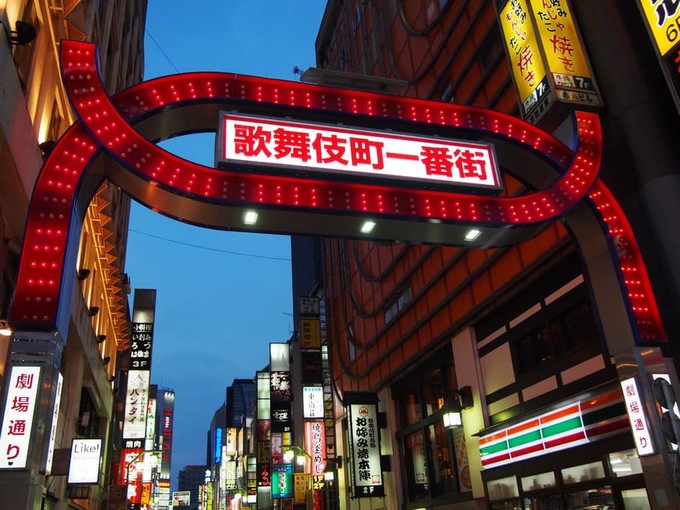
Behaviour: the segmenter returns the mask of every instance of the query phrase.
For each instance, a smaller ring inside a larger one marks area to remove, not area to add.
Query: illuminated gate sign
[[[417,185],[432,184],[487,188],[493,190],[501,189],[493,146],[477,142],[459,141],[345,128],[326,125],[223,113],[218,136],[219,145],[217,154],[219,167],[238,168],[245,164],[292,169],[297,172],[301,169],[308,170],[310,175],[317,177],[327,174],[363,179],[367,176],[406,182]]]

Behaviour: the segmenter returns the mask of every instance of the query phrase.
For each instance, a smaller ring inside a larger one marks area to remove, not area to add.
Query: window
[[[412,300],[413,296],[411,288],[409,286],[398,293],[397,297],[391,300],[386,308],[385,313],[385,324],[389,323],[399,312],[404,310],[407,304]]]
[[[399,429],[396,434],[402,458],[404,498],[410,503],[427,506],[433,498],[442,498],[449,497],[459,499],[461,494],[471,490],[468,462],[456,460],[466,458],[464,454],[465,444],[463,428],[453,431],[445,429],[442,420],[442,412],[446,398],[455,388],[455,371],[452,363],[450,350],[443,350],[435,355],[432,362],[423,367],[418,374],[409,376],[405,381],[396,384],[393,389],[399,418]]]
[[[81,397],[78,422],[77,423],[77,433],[79,437],[86,438],[95,438],[99,437],[99,417],[97,413],[95,404],[88,389],[84,388],[81,391]]]
[[[518,374],[523,374],[548,362],[555,362],[569,355],[582,351],[591,351],[594,347],[599,349],[600,343],[594,318],[587,302],[582,302],[557,316],[544,322],[534,330],[522,336],[514,342],[517,361],[516,365]]]

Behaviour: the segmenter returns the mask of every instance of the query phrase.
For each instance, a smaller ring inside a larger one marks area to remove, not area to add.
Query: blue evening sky
[[[234,378],[249,378],[268,363],[268,344],[288,340],[293,330],[291,292],[290,237],[219,231],[188,225],[155,213],[133,202],[126,265],[133,288],[157,288],[157,298],[151,382],[176,391],[172,487],[176,490],[178,470],[188,464],[205,464],[207,431],[214,413],[225,400],[226,388]],[[184,72],[218,71],[294,80],[293,67],[304,69],[315,65],[314,43],[326,3],[320,0],[193,0],[189,2],[174,0],[149,0],[145,40],[145,79]],[[214,133],[177,138],[163,143],[164,148],[185,158],[204,165],[214,166]]]

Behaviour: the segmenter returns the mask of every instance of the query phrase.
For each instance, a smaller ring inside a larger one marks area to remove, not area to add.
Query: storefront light
[[[447,400],[442,417],[443,424],[446,429],[450,429],[462,426],[462,410],[473,407],[472,391],[470,386],[465,386],[452,393]]]

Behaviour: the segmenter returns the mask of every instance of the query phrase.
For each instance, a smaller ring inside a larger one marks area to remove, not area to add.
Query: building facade
[[[179,471],[178,486],[178,491],[186,491],[190,492],[190,504],[187,508],[191,510],[198,510],[200,506],[202,493],[201,494],[200,488],[206,484],[206,471],[209,480],[210,476],[208,466],[198,465],[187,465]]]
[[[385,498],[362,498],[349,443],[342,445],[348,496],[344,508],[588,508],[675,508],[677,492],[671,479],[673,457],[663,437],[654,436],[654,454],[647,454],[628,417],[624,393],[632,393],[631,379],[640,385],[647,420],[656,423],[659,417],[650,390],[653,373],[666,375],[676,384],[676,337],[679,289],[676,236],[670,233],[673,211],[678,211],[678,148],[668,133],[678,132],[678,110],[646,27],[641,2],[433,0],[396,1],[328,1],[316,42],[317,67],[301,77],[321,84],[373,89],[411,97],[488,108],[527,118],[573,148],[570,111],[581,108],[599,113],[605,143],[600,176],[630,223],[646,267],[666,334],[649,339],[640,331],[621,330],[635,311],[635,294],[618,304],[603,278],[602,259],[623,257],[637,246],[620,246],[614,232],[598,257],[592,250],[602,226],[584,221],[581,211],[546,226],[528,241],[488,249],[326,239],[323,250],[328,337],[335,386],[338,392],[339,438],[348,438],[350,395],[364,392],[376,395],[385,418],[381,433],[382,481]],[[575,51],[557,31],[572,21],[587,59],[588,93],[574,96],[554,88],[557,99],[543,111],[529,110],[521,79],[530,80],[529,60],[517,60],[529,33],[544,29],[553,36],[532,58],[549,61],[548,53],[561,51],[561,63],[569,66]],[[519,194],[542,185],[504,171],[504,194]],[[463,406],[463,426],[447,430],[443,421],[445,410]],[[665,2],[646,2],[656,6],[659,22],[669,14]],[[579,104],[560,109],[560,98],[574,99]],[[588,197],[591,209],[600,208],[595,194]]]
[[[91,40],[99,44],[101,70],[105,88],[112,93],[140,81],[143,73],[143,38],[146,9],[146,1],[99,2],[81,1],[72,2],[8,0],[0,3],[0,20],[4,28],[0,38],[0,62],[3,99],[0,103],[0,288],[0,321],[7,319],[17,274],[17,265],[32,191],[42,165],[59,137],[76,119],[61,83],[58,60],[60,39]],[[55,358],[62,361],[57,375],[47,367],[41,375],[43,384],[50,384],[57,392],[58,380],[64,378],[59,410],[36,407],[36,418],[42,427],[49,426],[55,413],[53,470],[46,472],[44,462],[48,443],[32,445],[25,470],[0,470],[0,495],[8,508],[66,508],[76,504],[90,508],[100,508],[107,495],[108,468],[104,467],[99,482],[86,491],[69,489],[66,482],[66,469],[72,438],[104,438],[104,458],[110,454],[108,441],[120,351],[128,347],[130,340],[128,303],[129,281],[124,269],[130,199],[116,187],[103,183],[98,189],[94,200],[88,206],[78,247],[77,268],[70,283],[80,291],[66,312],[70,318],[67,338],[60,339],[55,350],[47,349],[43,355],[49,366]],[[23,338],[15,338],[9,347],[9,336],[0,336],[0,371],[6,380],[11,366],[26,360]]]

